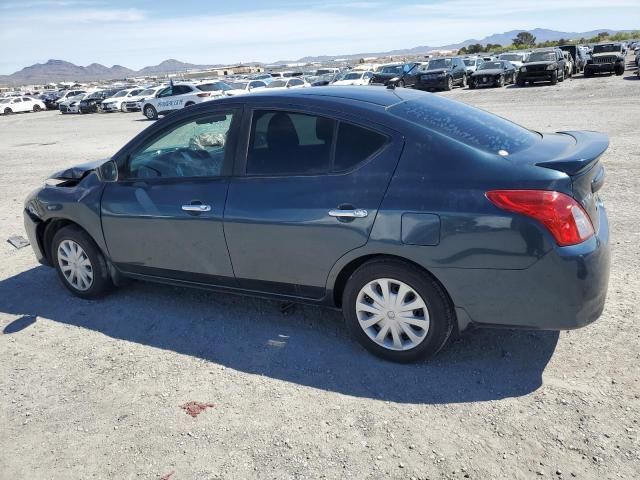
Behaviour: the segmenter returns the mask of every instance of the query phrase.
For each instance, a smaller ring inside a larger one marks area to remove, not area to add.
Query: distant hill
[[[158,75],[201,68],[209,68],[211,65],[198,65],[182,62],[172,59],[166,60],[155,66],[149,66],[137,71],[118,65],[107,67],[97,63],[93,63],[85,67],[76,65],[66,61],[52,59],[43,64],[32,65],[10,75],[0,75],[0,84],[12,86],[35,84],[43,84],[48,82],[71,81],[118,80],[133,76],[145,76]]]
[[[168,59],[155,66],[147,66],[137,71],[118,65],[107,67],[97,63],[93,63],[85,67],[61,60],[50,60],[43,64],[32,65],[10,75],[0,75],[0,85],[14,86],[64,81],[121,80],[127,77],[161,75],[196,69],[202,69],[216,67],[221,65],[201,65],[186,63],[173,59]],[[431,46],[419,46],[411,48],[377,52],[357,53],[338,55],[307,56],[296,60],[281,60],[271,64],[278,65],[293,63],[310,63],[331,61],[337,58],[356,60],[366,57],[401,56],[422,54],[432,50],[443,49],[457,49],[476,43],[485,44],[489,43],[504,45],[511,44],[512,40],[521,30],[514,30],[506,32],[494,34],[479,40],[475,39],[469,39],[459,43],[435,47]],[[534,35],[538,42],[557,40],[563,38],[570,39],[587,38],[592,37],[603,31],[613,34],[618,32],[610,29],[601,29],[584,32],[564,32],[537,28],[528,31]]]

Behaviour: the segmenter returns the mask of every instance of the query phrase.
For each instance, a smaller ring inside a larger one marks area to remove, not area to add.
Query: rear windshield
[[[392,106],[387,110],[392,114],[398,117],[442,134],[456,140],[486,152],[496,154],[503,149],[509,154],[528,148],[540,140],[540,135],[516,124],[497,116],[479,109],[435,95],[427,95],[424,97],[402,102]]]

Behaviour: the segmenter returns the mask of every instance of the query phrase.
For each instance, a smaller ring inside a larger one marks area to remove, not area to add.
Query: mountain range
[[[0,85],[16,86],[20,85],[41,84],[48,82],[72,81],[111,80],[121,80],[127,77],[160,75],[196,69],[203,69],[217,67],[221,65],[202,65],[186,63],[173,59],[168,59],[157,65],[145,67],[136,71],[120,65],[109,67],[96,63],[86,66],[79,66],[63,60],[50,60],[43,64],[35,64],[9,75],[0,75]],[[432,50],[455,50],[475,43],[508,45],[512,43],[512,39],[523,30],[513,30],[508,32],[492,34],[479,40],[475,39],[469,39],[459,43],[440,46],[419,46],[411,48],[378,52],[356,53],[341,55],[333,55],[309,56],[294,60],[282,60],[272,63],[272,65],[281,65],[293,63],[307,63],[324,62],[339,58],[354,60],[365,57],[401,56],[422,54]],[[601,29],[584,32],[566,32],[537,28],[529,31],[540,42],[558,40],[564,38],[568,39],[587,38],[592,37],[603,31],[613,34],[618,32],[610,29]]]

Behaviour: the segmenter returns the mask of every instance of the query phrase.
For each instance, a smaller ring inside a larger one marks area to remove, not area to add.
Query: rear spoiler
[[[591,167],[607,149],[609,145],[609,140],[607,135],[601,133],[589,131],[563,131],[556,133],[572,137],[575,141],[575,146],[554,159],[538,163],[535,165],[542,167],[556,170],[564,172],[571,176],[579,174]]]

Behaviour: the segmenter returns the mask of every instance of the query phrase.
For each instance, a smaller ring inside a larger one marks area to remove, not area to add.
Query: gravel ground
[[[612,225],[613,261],[608,301],[602,319],[586,328],[568,333],[479,330],[462,336],[432,362],[398,366],[375,359],[348,338],[338,313],[298,306],[288,315],[281,314],[278,303],[214,293],[138,283],[93,303],[72,297],[60,285],[53,270],[38,266],[29,247],[17,250],[3,240],[13,234],[23,234],[21,207],[25,196],[55,170],[108,155],[149,124],[138,114],[64,116],[51,112],[0,117],[0,356],[0,478],[12,479],[117,479],[368,478],[426,479],[638,478],[640,470],[640,412],[638,304],[640,258],[637,198],[640,174],[637,123],[640,113],[639,81],[629,69],[624,77],[576,78],[555,86],[468,91],[457,89],[445,95],[486,109],[537,130],[590,129],[608,133],[612,143],[604,159],[609,174],[603,192]],[[209,405],[193,418],[181,406],[195,400]]]

